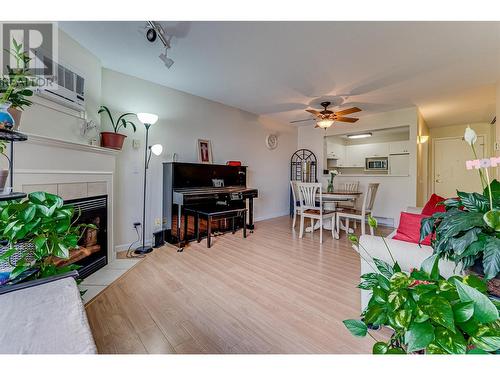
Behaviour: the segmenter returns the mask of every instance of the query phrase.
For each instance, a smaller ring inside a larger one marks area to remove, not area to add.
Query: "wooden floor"
[[[210,250],[206,248],[206,239],[199,244],[191,243],[182,254],[167,246],[156,250],[87,305],[86,310],[99,353],[370,353],[374,339],[352,337],[342,324],[342,320],[360,316],[360,292],[355,287],[359,281],[360,259],[343,235],[340,240],[333,240],[328,231],[324,232],[324,243],[320,247],[318,231],[312,236],[308,234],[301,240],[292,228],[288,216],[256,223],[256,231],[244,240],[239,232],[216,237]]]

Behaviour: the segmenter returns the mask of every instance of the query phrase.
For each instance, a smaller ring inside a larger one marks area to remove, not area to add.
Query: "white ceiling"
[[[496,22],[161,22],[173,39],[169,56],[176,61],[169,71],[157,57],[162,50],[159,40],[154,44],[148,43],[141,29],[145,22],[59,22],[60,27],[99,58],[105,67],[258,114],[269,115],[286,122],[309,117],[304,109],[311,105],[315,107],[325,98],[331,98],[340,108],[356,105],[363,110],[360,115],[417,105],[430,127],[491,120],[495,113],[495,86],[499,77],[500,23]]]

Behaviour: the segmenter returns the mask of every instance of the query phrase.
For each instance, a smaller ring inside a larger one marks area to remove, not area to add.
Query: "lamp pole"
[[[146,130],[145,146],[144,167],[144,172],[143,195],[143,205],[142,228],[142,246],[137,248],[134,253],[141,254],[145,254],[150,252],[153,250],[151,246],[145,246],[145,230],[146,222],[145,224],[146,204],[146,194],[147,180],[148,158],[148,135],[151,124],[144,123]]]

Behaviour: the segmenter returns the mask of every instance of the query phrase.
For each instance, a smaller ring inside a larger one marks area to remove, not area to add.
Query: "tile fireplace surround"
[[[113,234],[113,182],[116,165],[116,156],[118,151],[35,135],[28,133],[28,141],[15,144],[14,155],[14,187],[16,191],[22,191],[28,193],[35,191],[44,191],[59,195],[65,200],[82,198],[108,194],[108,224],[107,228],[108,238],[108,261],[112,262],[115,258]]]

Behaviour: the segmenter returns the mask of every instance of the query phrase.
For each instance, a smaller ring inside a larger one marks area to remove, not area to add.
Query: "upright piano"
[[[225,205],[237,207],[244,207],[248,204],[248,221],[246,225],[248,229],[253,230],[253,199],[258,197],[258,189],[247,187],[247,167],[210,164],[171,162],[165,162],[163,166],[163,228],[166,234],[166,240],[171,243],[181,242],[181,224],[184,208],[199,205]]]

